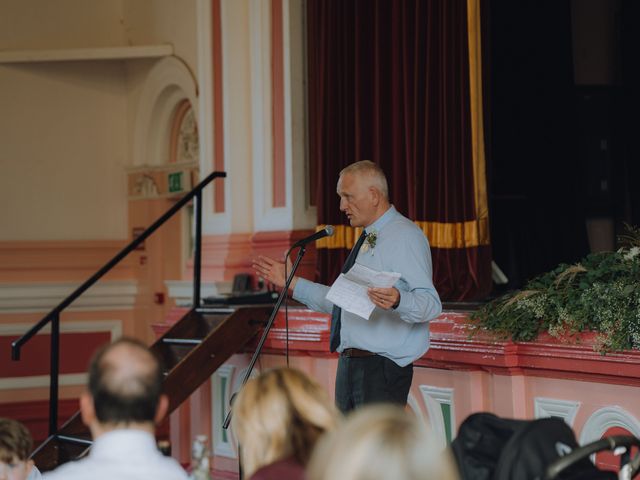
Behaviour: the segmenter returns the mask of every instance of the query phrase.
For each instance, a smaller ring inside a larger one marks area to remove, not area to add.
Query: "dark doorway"
[[[638,148],[632,140],[638,131],[637,118],[639,67],[632,55],[640,44],[637,31],[631,27],[640,19],[638,1],[585,2],[564,0],[541,0],[531,1],[489,0],[483,3],[484,41],[485,87],[489,185],[493,258],[509,279],[506,288],[519,288],[529,279],[562,263],[576,262],[596,247],[592,225],[602,219],[610,221],[611,248],[615,248],[615,235],[624,221],[638,224],[638,189],[631,186],[630,177],[638,178]],[[589,43],[594,34],[581,37],[580,32],[589,26],[590,21],[602,27],[601,35],[607,35],[609,50],[596,54]],[[598,16],[593,7],[606,9],[607,15]]]

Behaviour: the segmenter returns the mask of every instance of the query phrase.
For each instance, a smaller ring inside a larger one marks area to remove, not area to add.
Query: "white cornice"
[[[77,288],[80,284],[71,282],[60,282],[56,283],[0,283],[0,314],[9,313],[26,313],[47,312],[56,306]],[[107,281],[96,284],[87,291],[68,307],[68,311],[107,310],[133,309],[138,291],[137,281],[131,280]]]

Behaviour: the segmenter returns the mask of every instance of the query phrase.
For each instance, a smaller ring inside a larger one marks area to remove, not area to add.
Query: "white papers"
[[[345,274],[340,274],[330,289],[326,297],[329,301],[345,310],[364,318],[368,320],[375,307],[368,296],[366,290],[370,287],[390,288],[399,280],[401,274],[393,272],[383,272],[374,270],[357,263]]]

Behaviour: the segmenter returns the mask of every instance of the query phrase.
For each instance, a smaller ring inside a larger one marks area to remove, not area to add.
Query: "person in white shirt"
[[[110,480],[114,479],[187,480],[187,474],[175,460],[162,455],[157,448],[154,434],[155,424],[165,416],[168,406],[168,398],[161,394],[162,374],[159,363],[146,346],[136,340],[121,339],[98,351],[92,360],[89,370],[89,389],[80,397],[80,406],[83,422],[90,428],[94,442],[87,457],[77,461],[67,463],[54,470],[43,475],[46,480],[75,479]]]

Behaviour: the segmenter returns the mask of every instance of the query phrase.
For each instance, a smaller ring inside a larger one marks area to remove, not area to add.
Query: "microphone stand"
[[[306,245],[301,245],[296,258],[293,264],[291,271],[279,296],[273,311],[265,327],[261,338],[245,374],[240,389],[247,383],[257,360],[260,354],[269,332],[274,322],[276,315],[279,310],[284,299],[288,293],[289,286],[293,279],[299,265],[306,251]],[[230,424],[232,413],[232,407],[235,394],[230,401],[230,407],[223,423],[223,429],[227,430]],[[285,263],[289,254],[291,250],[290,249],[285,258]]]

